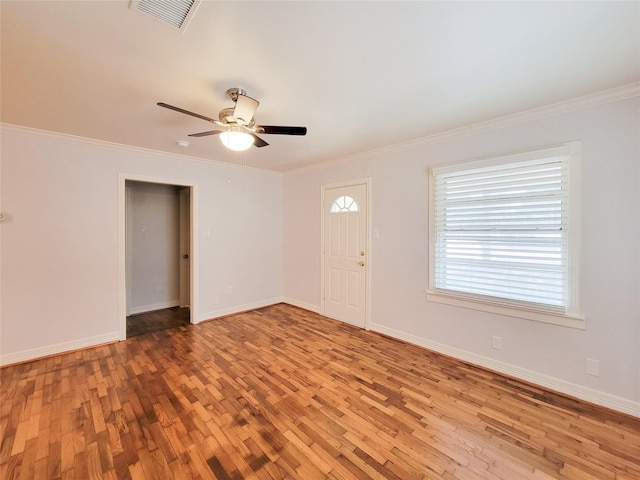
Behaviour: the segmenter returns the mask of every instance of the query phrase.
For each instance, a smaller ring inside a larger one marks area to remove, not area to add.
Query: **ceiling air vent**
[[[159,20],[180,30],[185,30],[202,0],[132,0],[129,7],[152,16]]]

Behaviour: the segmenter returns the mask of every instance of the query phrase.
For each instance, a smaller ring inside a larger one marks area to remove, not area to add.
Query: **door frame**
[[[325,316],[325,237],[326,207],[325,202],[330,201],[326,194],[329,189],[366,185],[366,209],[365,223],[366,221],[365,234],[366,267],[365,276],[365,330],[370,330],[371,292],[371,267],[373,257],[371,247],[371,176],[357,179],[344,181],[321,185],[321,243],[320,247],[321,261],[320,283],[321,285],[321,298],[320,313]]]
[[[197,261],[198,255],[198,184],[194,182],[135,174],[130,174],[119,172],[118,177],[118,311],[119,325],[118,336],[119,340],[126,340],[127,294],[126,253],[126,181],[135,181],[178,186],[189,188],[190,194],[189,199],[190,207],[189,211],[190,223],[190,255],[189,259],[190,267],[190,323],[198,323],[199,290],[198,277],[198,265]]]
[[[190,252],[191,246],[191,216],[190,209],[191,187],[181,187],[178,192],[179,206],[179,301],[179,308],[190,307],[190,290],[191,280],[190,276],[191,262],[190,258],[192,253]],[[185,263],[185,254],[187,255]],[[185,225],[185,218],[187,222]]]

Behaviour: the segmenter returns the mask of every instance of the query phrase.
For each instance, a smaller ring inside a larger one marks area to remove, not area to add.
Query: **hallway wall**
[[[169,185],[140,182],[126,182],[126,225],[127,315],[172,307],[179,305],[179,264],[180,260],[179,241],[179,187]]]

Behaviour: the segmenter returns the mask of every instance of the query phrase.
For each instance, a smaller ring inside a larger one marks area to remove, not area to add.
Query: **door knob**
[[[364,261],[360,261],[357,263],[361,266],[364,266],[365,264],[365,262]]]
[[[189,257],[189,255],[187,254],[185,254],[181,257],[184,259],[188,259]]]

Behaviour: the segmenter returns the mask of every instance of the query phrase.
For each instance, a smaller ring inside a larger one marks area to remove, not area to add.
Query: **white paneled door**
[[[323,311],[326,316],[364,328],[366,327],[367,282],[368,257],[367,252],[367,184],[352,185],[324,189],[323,202],[324,239],[323,252],[324,283],[323,294]]]

